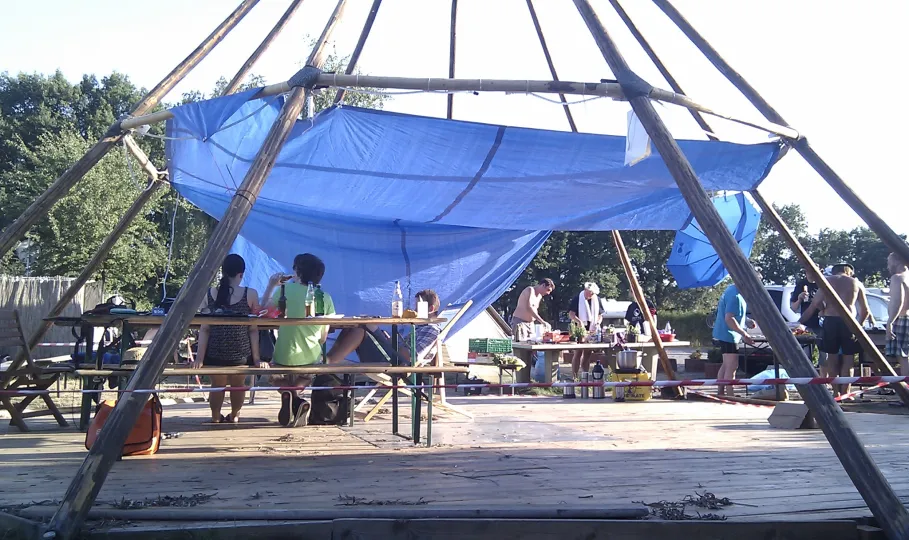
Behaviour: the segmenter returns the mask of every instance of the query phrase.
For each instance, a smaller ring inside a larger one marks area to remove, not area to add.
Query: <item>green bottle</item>
[[[315,299],[315,316],[320,317],[325,315],[324,298],[324,293],[321,288],[320,283],[315,286],[315,291],[314,295]]]

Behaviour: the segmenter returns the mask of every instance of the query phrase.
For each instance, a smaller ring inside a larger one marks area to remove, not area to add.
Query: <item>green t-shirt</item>
[[[327,330],[327,326],[321,325],[309,325],[305,326],[284,326],[279,328],[277,341],[275,345],[274,362],[279,365],[294,366],[310,365],[320,362],[322,353],[321,338],[323,330]],[[285,287],[285,294],[287,305],[287,318],[305,318],[305,297],[308,286],[295,283],[287,283]],[[331,296],[323,291],[324,297],[324,309],[326,315],[336,314]],[[280,287],[273,293],[273,299],[276,305],[280,295]]]

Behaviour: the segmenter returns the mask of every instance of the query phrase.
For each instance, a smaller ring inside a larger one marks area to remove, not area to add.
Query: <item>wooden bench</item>
[[[344,376],[344,386],[352,386],[354,375],[372,376],[376,375],[395,376],[399,378],[415,375],[422,384],[432,384],[433,379],[440,376],[445,372],[467,373],[465,368],[448,367],[444,368],[432,365],[422,366],[395,366],[385,363],[375,363],[363,364],[347,362],[328,365],[324,364],[296,367],[255,368],[249,367],[210,367],[206,368],[172,367],[165,368],[162,374],[162,378],[174,376],[237,375],[253,376],[294,374],[305,375],[318,375],[327,374]],[[433,389],[418,392],[422,399],[414,401],[415,409],[412,413],[414,419],[412,437],[415,444],[420,441],[419,419],[421,415],[420,406],[425,399],[427,406],[427,445],[431,445]],[[93,367],[76,369],[75,374],[82,377],[129,377],[136,369],[136,364],[122,366],[104,366],[100,369]],[[348,426],[352,426],[354,421],[354,392],[344,391],[349,403]],[[397,417],[393,417],[393,429],[397,436]]]
[[[0,390],[8,391],[27,390],[46,390],[57,381],[62,374],[72,372],[72,366],[60,366],[48,361],[34,360],[24,334],[18,312],[14,310],[0,310],[0,346],[18,348],[11,363],[6,370],[0,371]],[[29,416],[37,416],[45,414],[52,414],[60,426],[68,426],[67,422],[53,401],[49,394],[21,396],[21,401],[15,402],[16,397],[0,393],[0,406],[10,414],[10,425],[14,425],[23,432],[29,431],[23,415],[27,406],[39,396],[47,407],[47,411],[37,411]]]

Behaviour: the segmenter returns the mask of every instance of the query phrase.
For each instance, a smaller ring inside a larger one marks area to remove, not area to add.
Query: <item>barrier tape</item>
[[[739,379],[724,380],[718,379],[697,379],[674,381],[669,380],[659,381],[613,381],[591,382],[516,383],[438,384],[393,385],[379,385],[383,389],[413,389],[424,390],[441,388],[459,390],[483,388],[537,388],[592,387],[601,386],[605,388],[628,387],[687,387],[729,385],[735,386],[768,385],[862,384],[881,385],[909,382],[909,376],[871,376],[867,377],[826,377]],[[285,387],[281,386],[223,387],[182,387],[162,389],[118,389],[28,390],[0,390],[0,395],[16,396],[69,393],[100,393],[104,392],[133,393],[177,393],[239,391],[289,391],[309,389],[314,390],[371,390],[374,386],[340,386],[299,386]]]
[[[37,343],[36,347],[73,347],[77,344],[74,342],[45,342],[41,343]],[[148,345],[152,343],[152,340],[137,340],[133,342],[137,345]],[[187,340],[181,340],[181,344],[187,343]]]

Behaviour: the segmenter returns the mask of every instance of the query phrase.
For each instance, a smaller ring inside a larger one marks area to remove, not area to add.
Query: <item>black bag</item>
[[[343,425],[347,420],[350,406],[343,390],[333,388],[329,390],[313,390],[311,398],[311,409],[308,422],[309,425]],[[333,375],[317,375],[311,385],[315,387],[337,387],[343,384],[340,378]]]

